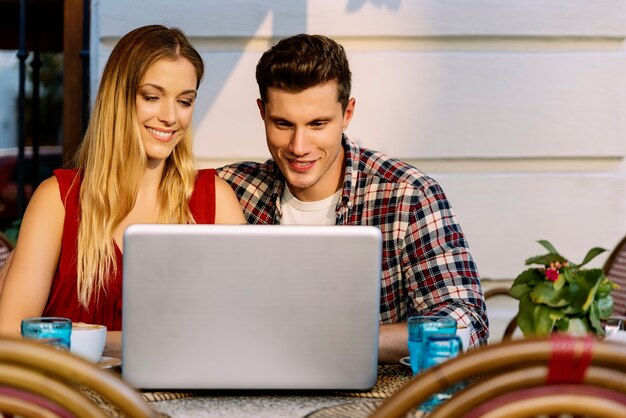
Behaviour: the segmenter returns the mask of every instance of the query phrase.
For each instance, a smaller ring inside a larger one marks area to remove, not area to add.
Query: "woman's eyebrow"
[[[139,85],[139,89],[146,87],[150,87],[154,88],[158,90],[162,93],[165,93],[165,89],[162,87],[158,85],[150,83],[147,83],[140,86]],[[197,97],[197,90],[193,89],[188,89],[190,90],[185,90],[178,94],[181,95],[188,94],[192,94]]]

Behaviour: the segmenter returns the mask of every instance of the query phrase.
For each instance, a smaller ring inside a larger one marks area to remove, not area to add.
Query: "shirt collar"
[[[341,203],[349,208],[353,205],[354,200],[352,195],[356,192],[353,187],[353,182],[355,185],[358,178],[358,164],[360,155],[360,151],[356,144],[349,139],[345,134],[343,134],[342,143],[344,150],[345,167],[343,188],[341,198]]]

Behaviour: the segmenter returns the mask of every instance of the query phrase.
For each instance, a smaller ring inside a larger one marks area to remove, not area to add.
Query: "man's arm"
[[[406,321],[401,323],[389,324],[381,324],[379,331],[379,346],[378,359],[379,363],[397,363],[400,359],[409,355],[407,342],[408,338],[407,327]]]
[[[433,180],[414,201],[414,209],[411,214],[406,234],[403,258],[406,262],[403,267],[410,304],[407,315],[434,315],[449,316],[456,319],[458,323],[472,328],[470,339],[470,348],[487,343],[488,335],[488,322],[485,303],[476,266],[469,252],[467,242],[442,188]]]

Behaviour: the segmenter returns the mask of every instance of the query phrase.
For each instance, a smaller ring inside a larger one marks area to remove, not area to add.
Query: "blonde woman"
[[[203,61],[180,30],[153,25],[136,29],[121,38],[113,50],[104,70],[89,126],[76,158],[75,168],[58,170],[38,187],[25,213],[19,237],[0,297],[0,334],[18,334],[22,318],[41,315],[69,317],[74,321],[103,324],[113,331],[121,330],[122,308],[122,274],[123,232],[128,225],[135,223],[245,223],[238,201],[230,187],[216,176],[214,170],[195,170],[189,130],[198,87],[203,75]]]

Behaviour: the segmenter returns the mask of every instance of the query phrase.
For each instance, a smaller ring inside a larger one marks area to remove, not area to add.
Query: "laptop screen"
[[[174,225],[144,225],[129,226],[124,236],[123,283],[123,378],[135,387],[150,389],[369,389],[376,381],[381,264],[381,235],[378,228],[363,226]]]

